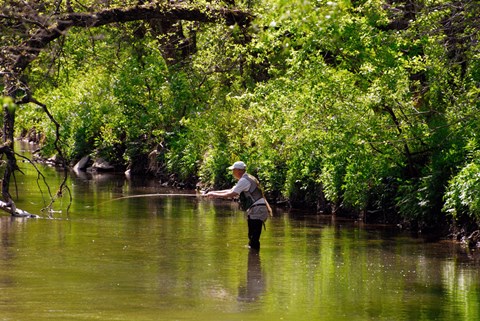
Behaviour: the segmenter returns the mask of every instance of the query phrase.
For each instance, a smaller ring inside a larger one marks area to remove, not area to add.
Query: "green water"
[[[316,216],[307,217],[279,211],[267,224],[261,238],[262,246],[260,253],[252,253],[246,247],[246,223],[241,212],[229,202],[208,200],[192,197],[157,197],[108,200],[127,195],[164,191],[155,182],[129,181],[120,176],[72,177],[68,183],[74,200],[69,214],[65,213],[67,198],[56,202],[56,210],[63,210],[51,219],[38,210],[45,204],[38,189],[35,173],[22,164],[26,175],[17,175],[19,194],[18,207],[42,215],[41,219],[14,219],[5,214],[0,214],[0,320],[350,320],[480,320],[480,261],[477,256],[447,242],[429,243],[383,228],[364,226],[357,223]],[[59,181],[59,174],[47,168],[44,172],[52,186]],[[44,195],[49,192],[40,183]]]

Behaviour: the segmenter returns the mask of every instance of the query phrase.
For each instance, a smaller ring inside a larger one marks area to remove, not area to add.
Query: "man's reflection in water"
[[[246,284],[239,287],[238,301],[247,302],[252,302],[257,300],[263,293],[265,289],[265,284],[261,267],[260,254],[258,250],[250,249],[249,251],[248,258],[247,271]]]

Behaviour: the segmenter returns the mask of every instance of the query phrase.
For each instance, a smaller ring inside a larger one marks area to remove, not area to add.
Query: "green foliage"
[[[444,210],[455,219],[463,219],[468,216],[474,219],[478,222],[480,219],[480,165],[478,162],[478,152],[476,152],[472,161],[468,163],[461,169],[459,173],[450,180],[445,197],[445,201]]]
[[[12,97],[4,96],[2,98],[1,96],[0,105],[1,105],[3,109],[7,109],[10,113],[14,113],[16,111],[17,107],[17,106],[15,103],[13,98]]]
[[[225,183],[226,175],[226,168],[231,165],[230,160],[226,152],[226,149],[219,146],[211,146],[211,148],[202,155],[203,163],[199,171],[199,177],[201,181],[207,184],[214,186],[223,186],[226,182]],[[231,183],[231,180],[228,182]]]
[[[73,85],[67,89],[58,89],[49,91],[43,99],[52,112],[55,116],[58,122],[62,124],[60,135],[66,154],[70,158],[77,158],[91,153],[98,143],[96,140],[105,128],[102,128],[104,122],[111,117],[113,122],[118,114],[112,107],[117,106],[115,98],[107,94],[108,88],[104,78],[96,77],[81,77]],[[45,143],[44,152],[47,155],[51,155],[54,151],[53,142],[55,138],[55,129],[52,124],[45,119],[43,122],[36,122],[37,129],[45,133],[47,139]],[[22,114],[24,126],[41,117],[42,111],[33,106],[28,111]],[[113,139],[107,135],[106,140]]]
[[[166,67],[157,49],[149,42],[141,44],[142,52],[138,52],[134,46],[117,57],[115,65],[110,64],[112,57],[106,58],[110,63],[104,64],[102,59],[96,62],[92,61],[91,57],[76,55],[78,59],[69,60],[65,63],[74,65],[58,75],[72,80],[67,87],[45,87],[45,92],[37,91],[38,95],[51,111],[55,118],[62,124],[61,137],[66,149],[66,156],[70,159],[77,159],[85,155],[94,153],[118,164],[133,162],[138,158],[145,157],[156,145],[163,141],[166,130],[165,124],[172,125],[178,117],[178,113],[172,103],[178,93],[175,82],[169,83]],[[54,127],[46,121],[34,124],[46,134],[47,139],[44,151],[47,155],[53,152]],[[40,118],[40,113],[31,108],[20,120],[24,126],[32,126],[32,122]],[[72,43],[67,45],[67,49],[79,45],[77,37],[72,37]],[[111,39],[97,46],[106,50]],[[32,78],[37,74],[32,73]]]
[[[463,215],[478,216],[478,164],[470,155],[477,153],[480,66],[476,15],[469,13],[478,9],[474,3],[469,2],[464,9],[447,2],[417,4],[407,10],[402,5],[380,0],[356,1],[246,1],[257,17],[250,27],[214,25],[184,26],[185,32],[195,32],[196,52],[177,65],[167,65],[162,57],[161,44],[147,32],[140,38],[134,37],[143,26],[136,24],[98,29],[92,34],[77,32],[65,39],[61,58],[55,73],[45,71],[50,56],[42,56],[28,76],[46,89],[36,91],[62,124],[62,138],[72,159],[93,151],[117,162],[136,163],[154,149],[161,150],[157,160],[168,174],[176,174],[180,180],[200,180],[208,185],[229,186],[234,182],[226,167],[234,161],[244,160],[252,173],[258,176],[267,191],[275,197],[313,204],[324,196],[329,203],[355,212],[382,211],[387,219],[416,221],[420,228],[444,220],[442,208],[456,217]],[[40,120],[39,110],[25,108],[20,118],[24,127],[40,127],[52,142],[52,126]]]

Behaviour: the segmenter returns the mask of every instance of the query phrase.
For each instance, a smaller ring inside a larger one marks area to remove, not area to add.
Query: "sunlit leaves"
[[[444,210],[455,218],[458,219],[463,217],[461,216],[469,215],[473,217],[477,220],[480,219],[480,167],[476,161],[467,164],[449,183],[449,187],[445,195],[445,201]]]
[[[144,153],[159,143],[164,147],[160,160],[167,170],[184,178],[199,176],[205,184],[228,185],[233,182],[225,167],[238,159],[246,161],[250,170],[259,177],[267,190],[280,197],[314,200],[320,189],[329,202],[348,210],[361,211],[384,206],[383,210],[394,211],[404,218],[434,222],[440,214],[445,187],[449,186],[447,211],[476,211],[475,194],[461,194],[460,190],[477,188],[471,156],[478,151],[479,74],[478,36],[474,2],[389,2],[378,0],[354,1],[279,1],[251,1],[256,18],[250,26],[201,25],[196,32],[196,52],[177,65],[167,67],[161,56],[157,41],[146,33],[141,41],[133,37],[135,24],[97,30],[93,34],[79,33],[66,40],[61,52],[53,45],[51,55],[59,54],[55,72],[44,72],[50,56],[42,56],[42,64],[33,66],[30,77],[40,84],[46,73],[51,83],[65,84],[73,78],[76,90],[66,89],[44,94],[48,102],[58,107],[70,139],[77,133],[76,145],[82,136],[90,137],[95,148],[107,150],[121,141],[128,145],[124,157],[129,160],[137,152]],[[88,121],[77,121],[59,107],[89,115]]]

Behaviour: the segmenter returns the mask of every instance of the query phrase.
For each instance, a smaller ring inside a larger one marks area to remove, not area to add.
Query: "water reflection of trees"
[[[384,231],[346,222],[324,222],[316,218],[304,220],[277,220],[272,222],[276,225],[267,233],[273,243],[282,245],[271,259],[265,252],[263,259],[268,262],[267,267],[290,281],[280,286],[278,282],[269,282],[268,292],[264,296],[269,297],[270,293],[289,293],[285,297],[275,298],[274,302],[282,302],[274,309],[279,310],[285,306],[297,308],[299,313],[312,313],[306,319],[334,320],[338,311],[330,307],[340,307],[343,314],[361,319],[404,320],[475,320],[478,316],[478,302],[480,302],[478,263],[472,255],[461,250],[453,243],[430,243],[398,233],[391,235]],[[309,306],[317,309],[308,310]]]

